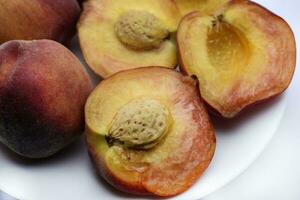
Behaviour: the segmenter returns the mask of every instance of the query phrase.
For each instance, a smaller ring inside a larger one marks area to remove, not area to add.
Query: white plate
[[[82,139],[52,158],[39,161],[30,161],[21,159],[0,144],[0,189],[22,200],[64,200],[68,199],[77,200],[87,199],[88,200],[111,199],[138,198],[137,197],[124,194],[112,188],[104,181],[96,176],[88,158]],[[266,104],[258,105],[255,108],[244,113],[236,119],[232,120],[224,120],[213,118],[213,122],[215,126],[217,135],[217,149],[213,160],[209,168],[193,187],[186,192],[173,199],[199,199],[216,190],[223,186],[240,174],[258,157],[270,140],[278,127],[286,105],[286,97],[282,96],[272,100]],[[82,59],[82,57],[79,52],[77,43],[73,42],[72,47],[75,53]],[[279,8],[280,4],[277,0],[278,7],[272,4],[272,8]],[[96,83],[98,81],[95,75],[91,74]]]

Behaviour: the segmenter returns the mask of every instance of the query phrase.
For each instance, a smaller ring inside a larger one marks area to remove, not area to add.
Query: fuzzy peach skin
[[[0,49],[0,141],[13,151],[25,157],[36,158],[47,157],[55,153],[67,145],[84,132],[84,105],[87,98],[92,89],[92,84],[90,79],[85,70],[79,61],[70,51],[60,44],[56,42],[48,40],[37,40],[33,41],[11,41],[3,44]]]
[[[4,0],[0,2],[0,44],[10,40],[14,40],[49,39],[55,40],[59,42],[67,42],[72,37],[75,32],[75,26],[80,14],[80,8],[78,2],[75,0],[32,0],[28,1],[20,0]]]
[[[296,60],[296,48],[295,39],[292,31],[288,24],[281,18],[259,5],[250,1],[241,1],[232,3],[217,17],[203,16],[198,12],[191,13],[184,17],[180,24],[177,35],[179,54],[179,59],[181,70],[188,75],[194,75],[199,79],[201,96],[207,104],[224,117],[231,118],[235,116],[246,107],[265,100],[282,93],[289,85],[292,79],[295,68]]]
[[[84,57],[90,68],[97,74],[105,78],[117,72],[140,67],[155,66],[161,66],[169,68],[175,68],[177,63],[176,51],[176,42],[172,35],[172,33],[176,32],[180,17],[179,11],[173,0],[116,0],[112,1],[108,0],[86,0],[83,5],[83,12],[77,25],[80,44]],[[114,28],[115,24],[121,15],[132,10],[137,11],[145,11],[150,13],[157,17],[161,21],[163,25],[171,34],[171,38],[165,40],[161,43],[160,47],[149,50],[134,50],[129,48],[118,40]]]
[[[200,96],[194,79],[183,76],[179,73],[170,69],[159,67],[149,67],[136,69],[120,72],[101,82],[91,94],[85,106],[86,134],[87,147],[92,160],[97,170],[102,177],[116,188],[123,191],[136,194],[144,194],[160,196],[172,196],[186,191],[191,185],[195,183],[208,166],[214,154],[216,142],[214,130]],[[139,99],[146,98],[155,99],[159,101],[168,108],[173,120],[172,124],[169,128],[166,136],[153,149],[141,150],[132,149],[119,146],[110,146],[106,139],[109,127],[117,111],[125,104],[133,99]]]

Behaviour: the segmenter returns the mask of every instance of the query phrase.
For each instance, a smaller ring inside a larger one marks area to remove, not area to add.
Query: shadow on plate
[[[230,119],[226,119],[221,117],[211,113],[210,117],[216,131],[221,133],[225,133],[227,134],[238,128],[252,119],[256,117],[267,110],[271,109],[277,104],[285,98],[285,94],[284,94],[277,96],[270,99],[266,101],[260,102],[256,105],[252,105],[248,108],[247,108],[240,113],[234,118]]]

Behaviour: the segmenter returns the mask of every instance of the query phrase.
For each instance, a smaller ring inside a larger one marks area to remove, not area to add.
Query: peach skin
[[[0,141],[15,152],[25,157],[34,158],[38,158],[47,157],[57,152],[82,134],[84,130],[84,105],[88,95],[92,89],[92,84],[88,75],[78,59],[67,49],[59,43],[49,40],[37,40],[35,41],[11,41],[3,44],[0,48],[0,135]]]
[[[80,8],[78,2],[75,0],[31,0],[29,1],[19,0],[0,1],[0,44],[10,40],[52,39],[62,43],[68,42],[75,32],[75,27],[80,14]]]

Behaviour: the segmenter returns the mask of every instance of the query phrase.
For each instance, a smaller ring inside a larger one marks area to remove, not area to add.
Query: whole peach
[[[9,0],[7,1],[0,1],[0,44],[10,40],[23,39],[21,40],[42,39],[51,39],[63,43],[69,40],[75,32],[75,26],[80,15],[80,8],[78,2],[75,0],[32,0],[28,1],[20,0]]]
[[[34,41],[11,41],[3,44],[0,49],[0,141],[17,153],[25,157],[36,158],[46,157],[55,153],[70,143],[84,131],[84,104],[92,88],[92,84],[90,79],[85,70],[79,61],[70,51],[60,44],[56,42],[48,40],[36,40]]]

